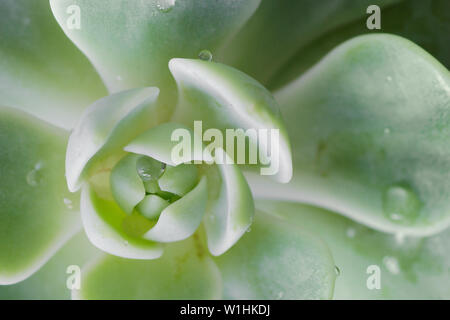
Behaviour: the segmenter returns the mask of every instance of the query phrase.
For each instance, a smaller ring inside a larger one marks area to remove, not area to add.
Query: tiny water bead
[[[136,169],[139,175],[143,181],[155,181],[159,179],[163,174],[166,168],[166,164],[147,156],[142,156],[137,160],[136,165]]]
[[[206,50],[199,51],[201,52],[198,55],[199,59],[203,60],[204,61],[208,61],[208,62],[212,61],[213,57],[212,53],[208,50],[204,49]]]
[[[43,180],[43,176],[42,171],[43,166],[42,162],[38,162],[31,171],[30,170],[26,176],[26,178],[27,184],[33,187],[35,187],[41,184]]]
[[[71,200],[67,198],[64,198],[63,201],[65,205],[68,209],[73,209],[73,204]]]
[[[388,271],[393,274],[396,275],[400,273],[400,267],[398,261],[395,257],[387,256],[386,255],[383,259],[383,263]]]
[[[336,276],[340,276],[341,272],[340,268],[337,266],[335,266],[334,269]]]
[[[356,234],[356,230],[354,228],[350,227],[348,228],[347,228],[346,232],[346,236],[349,238],[354,238]]]
[[[160,11],[164,13],[166,13],[172,10],[175,5],[176,0],[158,0],[156,4],[157,9]]]
[[[383,212],[391,221],[402,224],[412,224],[416,221],[419,216],[422,206],[422,204],[417,195],[412,189],[404,185],[399,184],[395,184],[388,187],[385,191],[383,195]]]

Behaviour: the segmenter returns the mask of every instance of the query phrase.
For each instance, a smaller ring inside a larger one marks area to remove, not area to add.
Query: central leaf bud
[[[141,237],[156,225],[163,211],[187,194],[195,187],[198,182],[198,170],[195,164],[181,164],[177,166],[172,166],[148,156],[129,153],[118,162],[113,169],[111,175],[111,190],[115,201],[124,211],[127,215],[123,220],[122,226],[124,231],[131,236],[137,237]]]

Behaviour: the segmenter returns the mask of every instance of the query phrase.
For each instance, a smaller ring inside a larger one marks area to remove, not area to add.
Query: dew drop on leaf
[[[336,265],[334,269],[336,276],[339,276],[341,273],[341,271],[339,267],[337,266]]]
[[[414,223],[417,219],[421,210],[422,204],[415,192],[410,188],[399,184],[395,184],[388,187],[385,191],[383,195],[383,210],[385,215],[392,221],[401,224],[410,224]]]
[[[205,49],[205,50],[200,51],[200,53],[198,55],[199,59],[200,59],[204,61],[208,61],[208,62],[212,61],[213,55],[212,57],[212,53],[210,51]]]
[[[166,164],[152,158],[146,156],[142,156],[137,160],[136,165],[136,169],[138,174],[143,181],[157,180],[161,177],[164,172],[166,168]]]
[[[400,273],[400,269],[398,261],[395,257],[387,256],[386,255],[383,259],[383,263],[388,271],[393,274],[395,275]]]
[[[65,205],[68,209],[73,209],[73,204],[71,200],[67,198],[64,198],[63,201]]]
[[[31,171],[29,171],[26,177],[27,184],[33,187],[35,187],[42,183],[43,179],[42,171],[41,171],[43,166],[41,162],[38,162]]]
[[[158,0],[156,6],[160,12],[166,13],[172,10],[175,5],[176,0]]]
[[[349,238],[354,238],[356,234],[356,230],[353,228],[349,227],[346,231],[346,236]]]

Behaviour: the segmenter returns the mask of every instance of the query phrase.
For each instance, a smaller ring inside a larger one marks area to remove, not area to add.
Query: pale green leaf
[[[369,5],[378,5],[383,8],[400,0],[338,0],[328,1],[306,0],[263,0],[255,13],[242,29],[220,53],[220,60],[239,69],[257,79],[266,86],[270,79],[299,49],[304,47],[314,40],[358,18],[366,15],[366,10]]]
[[[448,146],[450,115],[450,78],[447,70],[423,50],[405,39],[390,35],[369,35],[355,38],[343,44],[332,52],[306,74],[276,94],[282,108],[295,152],[294,156],[295,178],[289,185],[270,185],[255,175],[252,183],[256,196],[306,202],[338,212],[373,228],[387,232],[400,232],[413,235],[430,235],[446,228],[450,222],[450,150]]]
[[[207,183],[206,178],[203,178],[191,191],[178,200],[171,204],[162,211],[155,226],[142,236],[145,239],[161,242],[171,242],[183,240],[192,235],[198,228],[204,215],[206,206],[208,192],[207,191]]]
[[[249,145],[243,150],[238,146],[237,151],[245,154],[248,159],[248,153],[256,149],[252,146],[256,146],[259,153],[259,164],[268,164],[263,166],[268,175],[273,175],[279,182],[286,182],[290,180],[292,173],[291,152],[287,133],[279,112],[279,108],[271,93],[255,80],[238,70],[222,64],[198,60],[180,59],[171,59],[169,66],[171,71],[178,84],[180,100],[173,116],[174,120],[193,128],[196,134],[201,135],[195,131],[194,121],[201,120],[202,130],[212,129],[221,130],[222,138],[228,138],[222,146],[232,158],[239,164],[239,155],[231,155],[232,150],[226,146],[235,137],[228,137],[227,129],[241,129],[243,138],[248,137]],[[273,142],[258,135],[257,129],[265,129],[271,138],[271,130],[278,130],[278,141]],[[272,158],[267,156],[272,152]],[[249,160],[243,162],[249,163]]]
[[[285,222],[280,219],[259,211],[251,228],[233,248],[220,257],[215,259],[222,273],[224,289],[224,298],[229,299],[328,299],[332,297],[336,275],[334,262],[329,250],[320,238],[299,227]]]
[[[78,195],[70,193],[67,189],[64,176],[64,156],[67,133],[19,110],[0,107],[0,284],[11,284],[25,279],[41,267],[80,227],[78,208]]]
[[[221,277],[216,265],[204,250],[198,237],[194,236],[182,242],[175,243],[168,246],[161,258],[156,260],[143,261],[123,259],[111,256],[107,256],[83,268],[82,273],[82,286],[80,291],[74,291],[73,298],[78,299],[192,299],[217,299],[221,297]]]
[[[137,237],[128,234],[123,226],[124,219],[129,216],[120,209],[114,200],[101,198],[89,184],[85,184],[82,188],[81,197],[81,213],[84,229],[90,241],[97,247],[105,252],[118,256],[131,259],[155,259],[160,257],[164,250],[160,244]]]
[[[136,205],[144,199],[146,193],[142,179],[138,175],[136,167],[136,162],[140,155],[128,154],[120,160],[111,172],[110,180],[111,192],[114,198],[117,203],[126,214],[131,214]]]
[[[248,229],[252,222],[254,214],[254,204],[252,195],[248,185],[240,169],[234,165],[225,164],[214,166],[205,166],[203,169],[208,181],[208,202],[204,222],[207,238],[208,247],[211,253],[216,256],[221,255],[235,244]],[[226,154],[218,148],[216,154],[220,152]]]
[[[76,191],[80,186],[83,180],[92,168],[99,169],[93,165],[100,163],[104,170],[112,169],[105,167],[105,158],[123,153],[122,148],[132,139],[154,125],[158,124],[161,120],[155,113],[159,91],[157,88],[139,88],[122,92],[105,97],[92,104],[83,114],[69,138],[66,157],[66,173],[69,190]]]
[[[174,57],[195,58],[202,49],[207,49],[213,52],[222,45],[243,25],[259,4],[259,0],[218,1],[208,2],[189,0],[173,0],[173,7],[163,8],[162,5],[168,5],[167,1],[155,0],[144,1],[74,0],[51,0],[50,3],[55,17],[66,34],[87,56],[99,72],[111,92],[143,86],[155,86],[166,89],[161,94],[171,102],[174,93],[168,89],[174,87],[167,65],[170,59]],[[81,29],[70,29],[66,23],[70,16],[66,11],[71,4],[80,7]],[[172,106],[168,102],[165,107],[168,111]]]
[[[322,238],[330,249],[340,273],[335,282],[335,299],[450,299],[450,293],[450,256],[448,248],[450,243],[450,229],[445,230],[441,233],[428,238],[419,238],[409,237],[400,233],[393,235],[382,233],[366,227],[337,214],[307,205],[283,202],[262,201],[257,203],[259,208],[278,215],[292,225],[297,225]],[[380,289],[374,289],[375,279],[379,274],[380,283]],[[380,273],[375,275],[374,268],[379,267]]]
[[[86,263],[101,253],[101,251],[97,250],[89,241],[83,232],[80,232],[71,239],[37,272],[27,279],[17,284],[0,286],[0,300],[52,300],[71,299],[71,287],[76,284],[78,274],[74,271],[73,266],[81,267]]]
[[[66,129],[72,128],[84,109],[94,101],[106,94],[106,90],[100,78],[87,59],[64,34],[53,17],[48,0],[1,0],[0,5],[0,98],[2,105],[18,108],[28,112],[39,118]]]
[[[331,50],[343,42],[353,37],[364,34],[381,32],[395,34],[406,38],[425,49],[446,67],[450,68],[450,41],[447,40],[450,33],[450,2],[446,0],[407,0],[388,7],[381,9],[381,30],[368,30],[366,22],[370,15],[368,14],[349,24],[329,31],[326,35],[301,48],[270,80],[267,86],[271,88],[279,88],[296,78],[317,62]]]

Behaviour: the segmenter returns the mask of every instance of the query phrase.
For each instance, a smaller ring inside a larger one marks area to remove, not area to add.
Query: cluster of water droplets
[[[158,0],[156,4],[157,9],[162,12],[165,13],[169,12],[170,11],[174,8],[176,0]]]

